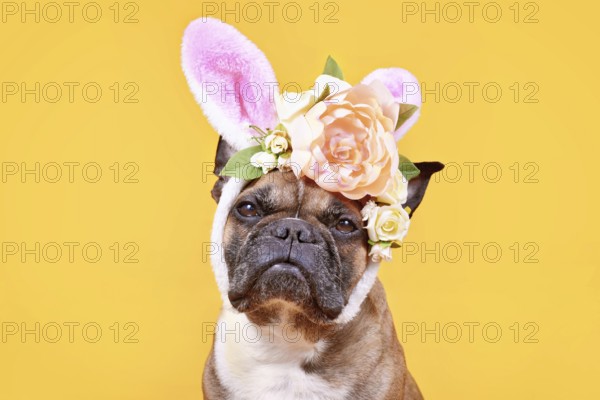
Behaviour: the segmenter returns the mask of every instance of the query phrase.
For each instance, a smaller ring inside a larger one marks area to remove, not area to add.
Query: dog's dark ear
[[[410,180],[408,184],[408,195],[407,202],[402,206],[407,206],[411,209],[410,214],[411,217],[420,204],[423,198],[430,179],[433,174],[440,171],[444,168],[444,164],[437,162],[422,162],[418,163],[415,163],[416,167],[420,170],[420,174],[416,177]]]
[[[221,196],[222,188],[229,178],[230,177],[224,177],[219,175],[221,171],[224,167],[229,159],[235,152],[232,146],[227,143],[221,136],[218,143],[217,150],[215,158],[215,166],[213,172],[218,178],[217,182],[216,182],[211,191],[211,195],[216,202],[218,203]]]

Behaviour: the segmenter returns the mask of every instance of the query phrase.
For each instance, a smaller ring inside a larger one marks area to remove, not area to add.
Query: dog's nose
[[[294,240],[300,243],[315,243],[317,234],[315,232],[315,228],[305,221],[298,219],[282,219],[271,224],[270,229],[270,233],[272,236],[282,240]]]

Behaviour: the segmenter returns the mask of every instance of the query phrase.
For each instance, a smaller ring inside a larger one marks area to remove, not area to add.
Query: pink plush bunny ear
[[[419,107],[415,113],[394,132],[394,136],[396,140],[401,139],[404,135],[415,123],[419,117],[421,105],[421,93],[419,84],[416,78],[409,72],[403,69],[397,68],[387,68],[383,69],[378,69],[369,74],[363,79],[362,83],[368,84],[376,80],[380,81],[390,90],[396,101],[400,103],[411,104]]]
[[[182,49],[182,65],[190,88],[209,121],[217,131],[234,149],[239,150],[256,144],[250,140],[254,132],[248,125],[256,125],[263,129],[275,127],[277,119],[273,96],[277,82],[271,66],[264,54],[248,39],[232,26],[215,19],[204,17],[191,22],[184,33]]]

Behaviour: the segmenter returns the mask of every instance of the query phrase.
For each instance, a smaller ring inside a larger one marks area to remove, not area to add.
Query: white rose
[[[349,83],[334,77],[327,75],[320,75],[316,80],[314,86],[309,90],[298,93],[290,92],[279,93],[275,95],[275,103],[279,119],[285,127],[293,126],[294,121],[303,116],[315,105],[317,100],[328,85],[332,94],[339,93],[347,90],[352,87]],[[333,100],[335,103],[339,100]]]
[[[286,132],[279,130],[275,130],[270,133],[264,140],[264,145],[266,149],[271,151],[274,154],[278,154],[286,152],[288,150],[289,144]]]
[[[281,94],[276,94],[275,99],[275,103],[280,121],[285,125],[305,114],[315,103],[317,99],[312,90],[299,93],[293,93],[285,92]]]
[[[385,192],[381,195],[377,197],[377,201],[393,205],[396,204],[400,205],[407,203],[408,189],[408,181],[402,174],[400,170],[396,170],[393,177],[389,183],[387,188]]]
[[[376,244],[371,247],[371,249],[368,255],[372,257],[372,261],[377,263],[383,261],[381,260],[390,261],[391,259],[391,246],[387,246],[385,247],[379,244]]]
[[[252,165],[258,168],[262,168],[263,173],[266,174],[277,166],[277,157],[273,154],[266,152],[257,152],[251,157],[250,161],[251,165]]]
[[[392,206],[382,206],[371,209],[368,216],[367,231],[370,240],[374,242],[382,241],[395,242],[400,242],[406,236],[410,223],[410,219],[408,213],[399,204]]]

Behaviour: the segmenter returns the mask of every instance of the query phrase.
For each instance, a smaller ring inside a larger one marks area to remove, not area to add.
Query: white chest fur
[[[325,342],[312,343],[302,340],[287,324],[260,328],[250,322],[245,315],[229,310],[224,310],[219,320],[215,341],[214,354],[217,374],[221,382],[232,395],[232,400],[341,400],[346,398],[348,390],[343,387],[336,387],[317,375],[306,373],[301,366],[304,362],[318,356],[325,345]]]

